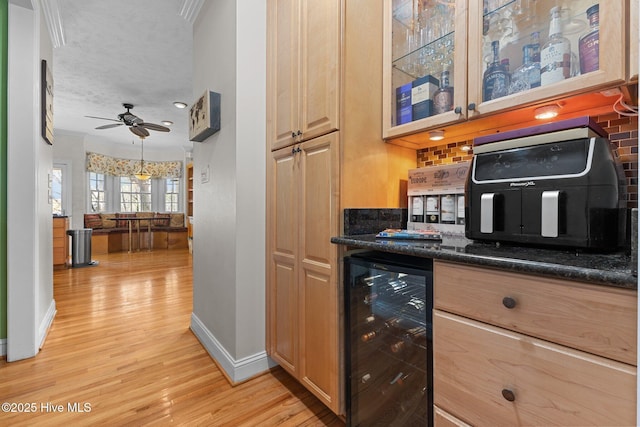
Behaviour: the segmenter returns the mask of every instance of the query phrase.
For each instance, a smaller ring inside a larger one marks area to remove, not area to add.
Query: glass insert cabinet
[[[627,59],[629,41],[624,37],[628,19],[629,0],[385,0],[383,84],[384,137],[389,138],[418,132],[499,112],[619,85],[628,80]]]

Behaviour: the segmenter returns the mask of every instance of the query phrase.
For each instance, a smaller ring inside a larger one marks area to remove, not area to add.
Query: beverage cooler
[[[432,260],[372,252],[353,254],[345,259],[345,325],[347,426],[420,426],[433,425],[432,356],[432,319],[433,295]]]

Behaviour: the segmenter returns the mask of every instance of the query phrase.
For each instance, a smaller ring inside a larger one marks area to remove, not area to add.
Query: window
[[[105,212],[106,210],[105,175],[100,173],[89,172],[90,203],[91,212]]]
[[[135,212],[152,211],[151,180],[141,181],[127,177],[120,177],[120,212]]]
[[[52,214],[57,215],[64,215],[63,200],[63,193],[62,189],[63,177],[62,168],[54,166],[50,178],[51,180],[50,185],[52,212]]]
[[[165,184],[164,199],[165,201],[164,206],[164,210],[167,212],[179,212],[179,198],[180,180],[177,178],[168,178],[164,180]]]

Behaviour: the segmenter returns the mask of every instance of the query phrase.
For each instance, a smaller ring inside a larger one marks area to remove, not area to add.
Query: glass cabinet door
[[[469,116],[514,108],[520,106],[624,82],[626,77],[625,62],[625,0],[477,0],[470,3],[469,42],[469,103],[477,106]]]
[[[385,28],[383,76],[384,88],[384,116],[383,133],[385,138],[396,136],[465,119],[466,115],[466,14],[467,9],[466,0],[385,0]]]

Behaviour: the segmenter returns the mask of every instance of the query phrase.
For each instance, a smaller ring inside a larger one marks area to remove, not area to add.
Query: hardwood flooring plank
[[[33,413],[0,413],[0,426],[100,426],[163,426],[167,425],[204,426],[343,426],[343,422],[279,367],[232,388],[223,374],[189,329],[192,306],[192,259],[187,250],[157,250],[150,252],[97,255],[98,267],[54,270],[54,295],[58,312],[41,351],[35,358],[11,363],[0,359],[0,402],[35,403],[37,411]],[[82,409],[85,402],[91,411],[73,412],[68,409]]]

